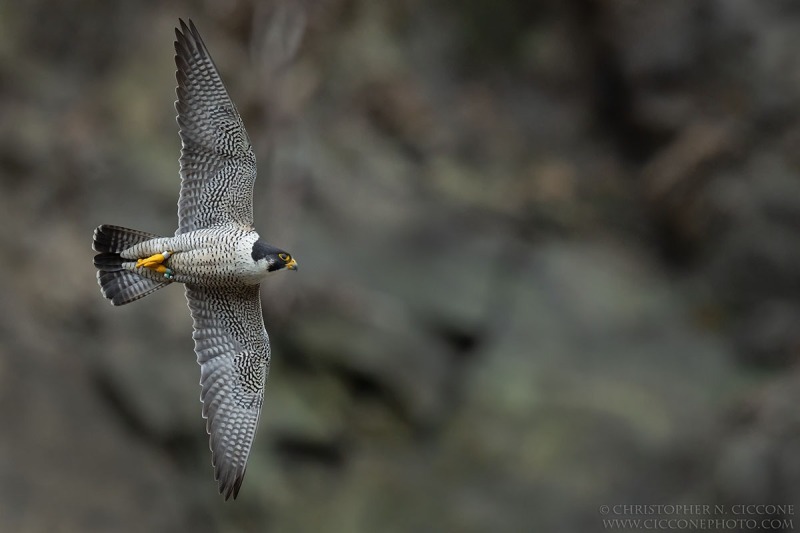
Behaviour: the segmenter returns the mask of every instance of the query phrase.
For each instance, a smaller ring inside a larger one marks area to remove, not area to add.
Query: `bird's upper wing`
[[[240,117],[223,84],[213,61],[197,29],[190,20],[188,27],[181,19],[180,29],[176,29],[175,55],[177,86],[177,100],[175,104],[182,143],[180,162],[181,186],[178,208],[178,227],[176,234],[225,223],[253,227],[253,186],[256,176],[256,162],[250,141]]]
[[[194,323],[193,337],[198,362],[201,366],[201,400],[203,404],[203,416],[207,421],[213,465],[220,492],[226,499],[237,496],[245,473],[246,465],[258,423],[269,367],[270,351],[268,335],[264,327],[258,285],[252,286],[217,289],[186,285],[186,296]]]

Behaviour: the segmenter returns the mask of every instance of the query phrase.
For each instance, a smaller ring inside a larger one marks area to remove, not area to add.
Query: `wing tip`
[[[225,446],[221,441],[223,436],[218,428],[213,428],[213,413],[204,413],[203,417],[208,419],[206,429],[209,435],[209,446],[211,453],[211,463],[214,473],[214,478],[217,483],[219,493],[223,496],[225,501],[232,499],[236,499],[241,488],[246,470],[252,444],[252,439],[243,458],[230,457],[225,450]],[[206,405],[204,401],[204,411]]]
[[[179,17],[179,26],[175,29],[177,37],[186,39],[188,35],[196,36],[197,30],[191,18],[188,19],[189,23],[188,26],[184,19]]]
[[[184,57],[191,53],[191,42],[187,35],[190,35],[190,31],[183,19],[179,19],[179,27],[175,27],[175,38],[174,45],[177,56]]]
[[[175,43],[176,54],[180,55],[191,54],[196,52],[205,58],[209,56],[202,38],[199,31],[194,23],[192,19],[188,19],[188,24],[181,18],[179,18],[179,27],[175,27],[175,34],[176,38]]]
[[[217,68],[197,28],[192,19],[188,19],[188,23],[179,17],[179,23],[175,30],[174,49],[175,53],[174,60],[176,68],[177,93],[178,101],[187,100],[189,97],[187,91],[199,89],[191,89],[190,85],[216,84],[220,87],[214,87],[218,92],[221,87],[221,92],[229,99],[221,79],[215,81],[192,79],[198,77],[193,75],[193,71],[197,69],[204,71],[210,70],[219,77]]]
[[[236,500],[242,485],[246,468],[242,467],[229,468],[224,471],[220,467],[215,467],[215,479],[218,483],[218,491],[223,497],[225,501],[231,499]]]

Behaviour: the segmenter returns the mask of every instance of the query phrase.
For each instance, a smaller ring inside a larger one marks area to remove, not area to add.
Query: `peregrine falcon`
[[[178,228],[173,237],[162,237],[150,233],[109,225],[98,226],[93,234],[94,263],[103,296],[116,306],[130,303],[174,282],[185,284],[187,302],[193,319],[195,351],[201,368],[202,416],[206,419],[215,478],[223,498],[236,498],[241,486],[260,415],[270,362],[270,346],[261,311],[259,284],[269,274],[283,270],[297,270],[297,262],[289,253],[261,240],[253,225],[253,188],[256,175],[256,160],[241,118],[227,92],[212,59],[194,23],[180,20],[180,29],[176,29],[176,108],[182,146],[180,161],[181,184],[178,205]]]

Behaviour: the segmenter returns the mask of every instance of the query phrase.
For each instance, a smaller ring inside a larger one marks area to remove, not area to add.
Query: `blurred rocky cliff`
[[[599,505],[646,503],[797,503],[800,498],[800,375],[800,119],[800,6],[790,1],[699,0],[692,2],[466,0],[371,2],[367,0],[122,2],[0,2],[0,400],[0,532],[171,531],[601,531]],[[111,223],[169,235],[176,226],[179,142],[174,117],[173,30],[179,16],[195,20],[247,125],[259,162],[255,223],[263,236],[297,256],[301,271],[268,279],[261,292],[274,355],[261,425],[239,500],[225,504],[216,493],[200,406],[189,313],[180,287],[170,287],[130,306],[112,308],[99,296],[89,241],[95,225]]]

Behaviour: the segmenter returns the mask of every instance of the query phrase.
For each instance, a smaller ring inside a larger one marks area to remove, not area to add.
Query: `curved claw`
[[[173,252],[166,251],[152,255],[146,258],[138,259],[136,263],[136,268],[147,268],[152,269],[158,272],[164,272],[162,263],[171,257],[172,253]]]

